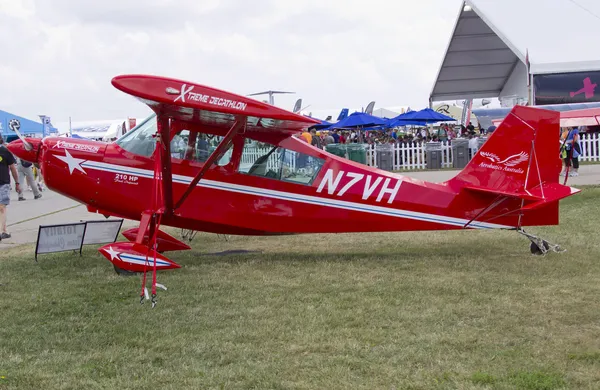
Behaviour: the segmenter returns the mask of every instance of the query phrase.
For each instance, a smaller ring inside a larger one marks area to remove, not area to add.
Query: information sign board
[[[38,235],[35,256],[37,262],[37,254],[60,252],[64,251],[77,250],[81,253],[81,250],[87,224],[84,222],[76,223],[57,225],[51,225],[39,226]]]

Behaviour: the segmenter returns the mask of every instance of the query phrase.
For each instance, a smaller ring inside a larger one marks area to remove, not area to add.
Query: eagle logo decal
[[[529,154],[525,152],[522,152],[518,154],[512,155],[508,157],[503,160],[497,155],[493,153],[487,152],[481,152],[481,155],[489,160],[494,164],[503,165],[507,167],[514,167],[524,162],[529,160]]]

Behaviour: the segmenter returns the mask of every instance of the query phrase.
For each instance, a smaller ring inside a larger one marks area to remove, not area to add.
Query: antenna
[[[301,112],[302,112],[308,108],[312,106],[310,105],[306,105],[308,106],[303,107],[298,111]]]
[[[270,90],[269,91],[265,91],[257,93],[253,93],[246,96],[256,96],[263,95],[267,94],[269,97],[269,104],[274,105],[274,99],[273,95],[276,94],[295,94],[295,92],[280,91],[276,91]]]

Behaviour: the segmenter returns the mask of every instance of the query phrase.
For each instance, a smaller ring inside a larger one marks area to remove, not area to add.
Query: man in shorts
[[[21,191],[20,185],[18,181],[18,175],[15,158],[5,145],[2,137],[0,134],[0,230],[1,228],[0,240],[9,238],[12,236],[7,232],[6,223],[6,208],[10,203],[10,195],[11,191],[10,178],[9,170],[15,182],[15,188],[17,192]]]

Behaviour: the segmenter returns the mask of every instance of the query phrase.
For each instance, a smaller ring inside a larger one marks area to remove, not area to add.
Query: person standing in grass
[[[10,177],[9,170],[15,182],[15,189],[19,194],[21,191],[20,183],[18,181],[18,175],[15,158],[5,145],[2,137],[0,134],[0,230],[1,228],[0,240],[9,238],[12,236],[7,232],[6,221],[6,208],[10,203],[10,191],[11,193]]]

